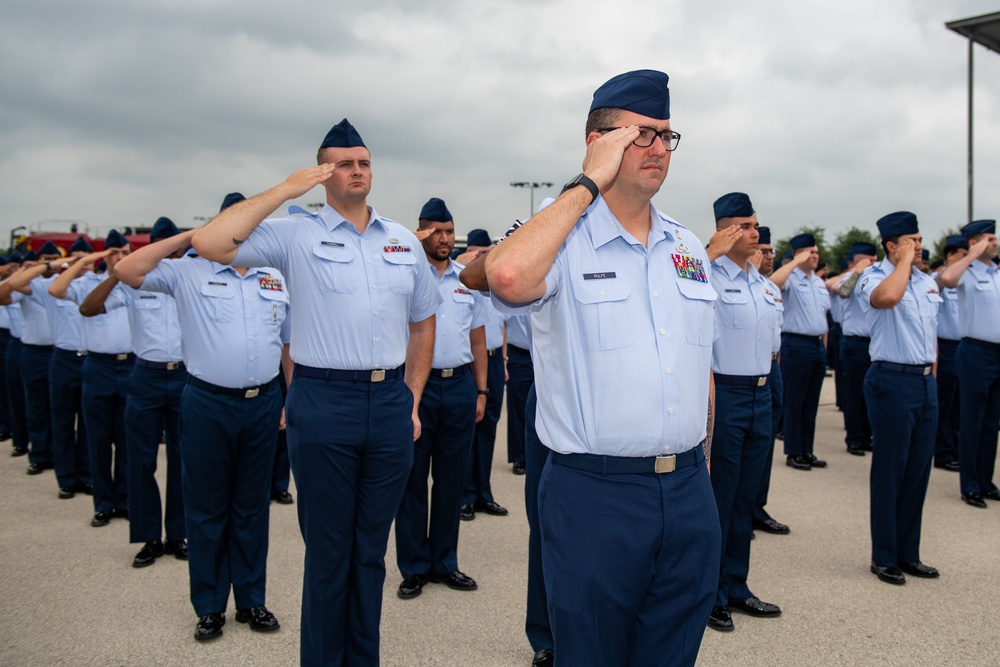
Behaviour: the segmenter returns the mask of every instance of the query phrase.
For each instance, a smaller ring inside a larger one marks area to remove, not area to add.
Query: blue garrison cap
[[[968,243],[966,238],[961,235],[948,235],[945,240],[945,247],[964,249],[968,249]]]
[[[9,263],[22,263],[24,260],[23,255],[17,251],[13,251],[7,258]]]
[[[235,204],[245,200],[246,199],[241,193],[237,192],[233,192],[226,195],[224,199],[220,208],[220,213]]]
[[[335,147],[341,148],[361,146],[366,147],[359,133],[351,123],[345,118],[330,129],[323,141],[320,148]]]
[[[59,250],[58,246],[51,241],[46,241],[41,247],[38,251],[38,255],[47,254],[61,254]]]
[[[929,251],[928,249],[922,249],[921,254],[921,258],[926,261],[929,261],[930,256]]]
[[[668,86],[669,78],[667,74],[653,70],[637,70],[618,75],[607,81],[595,91],[590,109],[592,113],[595,109],[611,107],[623,109],[655,119],[666,120],[670,118],[670,98]]]
[[[442,199],[434,197],[428,200],[422,208],[419,215],[419,220],[426,220],[434,222],[449,222],[453,221],[453,217]]]
[[[838,261],[838,267],[839,271],[843,272],[847,269],[848,263],[846,259],[843,259]]]
[[[83,236],[79,236],[69,248],[69,253],[80,251],[90,253],[94,252],[92,245]]]
[[[915,234],[919,232],[917,220],[915,214],[905,211],[901,211],[885,215],[876,222],[881,238],[886,239],[895,236],[910,234]]]
[[[722,196],[715,201],[713,205],[716,220],[726,217],[748,217],[754,214],[754,209],[748,195],[738,192],[733,192]]]
[[[996,228],[996,224],[995,220],[977,220],[969,223],[960,229],[961,232],[967,240],[970,236],[981,234],[995,234]]]
[[[2,256],[0,256],[0,266],[3,266],[7,264],[8,263],[8,259]]]
[[[488,232],[482,229],[474,229],[467,234],[467,246],[488,247],[492,245],[492,240]]]
[[[877,247],[872,243],[860,241],[852,244],[849,252],[852,255],[860,254],[864,255],[877,256]]]
[[[769,227],[763,226],[758,228],[759,235],[758,244],[764,244],[768,245],[771,244],[771,235]]]
[[[808,248],[816,245],[815,237],[812,234],[804,233],[795,236],[789,241],[792,250],[797,250],[801,248]]]
[[[118,248],[125,247],[129,242],[121,233],[114,229],[112,229],[106,237],[104,245],[105,249]]]
[[[30,250],[24,255],[23,260],[25,262],[34,261],[38,261],[38,256],[36,252],[32,250]]]
[[[166,217],[159,217],[151,229],[150,236],[150,240],[157,240],[169,238],[180,233],[180,231],[173,221]]]
[[[855,255],[855,251],[852,247],[845,252],[845,261],[851,261],[854,259]]]

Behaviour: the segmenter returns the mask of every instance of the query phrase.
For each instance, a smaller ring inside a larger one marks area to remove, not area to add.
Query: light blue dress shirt
[[[504,340],[505,324],[505,317],[494,306],[488,294],[479,293],[487,314],[486,325],[486,345],[488,350],[493,350],[502,348]]]
[[[831,295],[832,303],[840,303],[842,315],[842,325],[843,335],[847,336],[870,337],[870,329],[861,302],[856,284],[854,289],[848,297],[844,298],[837,294]],[[838,289],[852,274],[848,273],[837,285]]]
[[[780,352],[781,343],[780,334],[784,324],[784,306],[781,291],[770,279],[765,278],[768,283],[770,292],[779,313],[778,334],[772,348],[772,355],[776,353]]]
[[[297,363],[312,367],[345,370],[392,369],[404,364],[408,337],[408,322],[420,322],[433,315],[442,301],[422,248],[415,236],[401,225],[381,217],[373,210],[364,234],[328,205],[317,214],[268,220],[260,224],[239,248],[233,266],[274,266],[288,278],[288,290],[295,305],[291,315],[291,356]]]
[[[431,367],[437,369],[455,368],[473,362],[470,338],[470,330],[485,326],[487,318],[486,301],[482,296],[464,286],[459,279],[460,265],[449,259],[449,265],[444,274],[439,277],[434,266],[428,263],[427,270],[432,274],[442,299],[436,313],[435,342]]]
[[[0,306],[0,329],[10,329],[10,316],[6,306]]]
[[[976,259],[963,274],[958,287],[959,299],[959,310],[962,336],[994,343],[1000,343],[1000,273],[996,264],[983,262]]]
[[[130,324],[125,309],[120,309],[103,314],[83,318],[82,325],[87,351],[108,354],[118,354],[133,352]],[[66,300],[79,306],[91,291],[106,279],[105,274],[88,273],[71,281],[67,289]],[[119,283],[113,289],[110,298],[116,293],[125,290],[124,286]]]
[[[825,313],[830,307],[830,295],[823,281],[813,273],[808,275],[796,266],[786,281],[785,288],[782,292],[784,308],[784,320],[783,331],[803,335],[821,335],[829,331]]]
[[[962,338],[961,331],[961,324],[959,312],[959,295],[958,288],[951,288],[945,287],[940,292],[943,300],[938,313],[938,338],[957,342]],[[931,278],[936,278],[941,272],[939,271],[932,274]]]
[[[830,300],[830,316],[833,322],[840,324],[842,324],[844,320],[844,300],[837,295],[831,295]],[[840,283],[838,283],[839,288]]]
[[[288,295],[283,275],[272,267],[250,268],[242,278],[233,267],[202,259],[186,257],[174,260],[162,260],[144,279],[142,290],[167,294],[175,298],[184,344],[183,359],[189,373],[202,381],[224,387],[238,389],[266,384],[277,375],[283,347],[282,332],[287,336]]]
[[[113,291],[104,304],[108,312],[121,308],[127,308],[135,354],[142,359],[154,362],[177,362],[183,360],[181,331],[178,318],[176,302],[171,295],[143,290],[136,290],[126,285],[122,285],[122,289]]]
[[[870,302],[872,291],[897,268],[887,258],[867,268],[858,284],[859,296],[871,330],[870,354],[872,361],[885,361],[902,364],[918,365],[935,363],[937,356],[937,314],[942,300],[936,283],[931,277],[911,266],[911,275],[902,299],[892,308],[874,308]]]
[[[76,304],[65,300],[52,297],[47,290],[57,276],[52,276],[51,279],[35,278],[30,283],[33,295],[37,292],[44,303],[52,332],[55,347],[63,350],[74,351],[82,351],[87,349],[83,329],[83,318]]]
[[[514,314],[508,315],[505,323],[507,328],[507,340],[509,345],[513,345],[524,350],[531,350],[531,329],[530,316],[527,312],[523,314]],[[499,310],[503,310],[503,305],[491,296],[491,301],[495,308]]]
[[[32,280],[32,294],[26,294],[19,292],[13,292],[12,299],[20,304],[24,318],[23,330],[21,339],[24,344],[44,346],[45,345],[53,345],[54,339],[45,305],[45,301],[48,296],[46,291],[49,284],[54,280],[55,276],[45,279],[37,278]],[[44,283],[44,288],[40,288]]]
[[[776,343],[780,348],[780,311],[769,282],[752,264],[748,266],[749,272],[742,269],[727,256],[721,256],[712,263],[712,285],[719,297],[715,309],[716,321],[719,334],[712,347],[712,368],[714,372],[730,375],[745,376],[767,376],[771,370],[771,355]]]
[[[19,303],[15,300],[14,302],[6,307],[10,320],[10,331],[13,338],[21,339],[23,332],[23,312]]]
[[[711,268],[702,244],[692,232],[652,207],[648,248],[626,232],[610,212],[602,196],[589,207],[566,240],[547,275],[545,295],[535,303],[519,307],[494,299],[502,311],[519,313],[526,307],[531,311],[532,348],[538,404],[536,428],[543,444],[560,453],[587,453],[631,457],[677,454],[698,446],[705,436],[716,292],[709,283]]]

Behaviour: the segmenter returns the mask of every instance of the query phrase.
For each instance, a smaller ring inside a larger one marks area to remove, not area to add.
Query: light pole
[[[529,188],[530,192],[530,198],[531,204],[529,212],[529,218],[535,213],[534,198],[534,190],[541,187],[552,187],[554,182],[529,182],[523,181],[521,182],[511,182],[510,185],[516,188]]]

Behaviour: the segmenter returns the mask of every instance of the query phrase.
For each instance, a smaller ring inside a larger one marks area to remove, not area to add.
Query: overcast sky
[[[712,229],[712,201],[733,189],[750,193],[760,220],[781,238],[803,225],[824,225],[829,240],[849,226],[873,228],[879,216],[899,209],[914,210],[930,240],[966,222],[966,40],[943,27],[946,21],[999,11],[1000,0],[657,0],[421,0],[369,0],[365,3],[240,0],[5,0],[0,6],[0,230],[4,247],[11,228],[52,219],[81,220],[99,237],[113,226],[150,224],[162,214],[187,228],[216,213],[226,192],[256,194],[315,161],[315,150],[330,126],[346,116],[357,126],[373,155],[374,185],[369,201],[381,214],[414,228],[421,205],[432,195],[446,199],[460,235],[477,226],[498,234],[529,211],[529,190],[511,188],[510,181],[553,181],[558,187],[536,191],[536,204],[581,170],[584,120],[595,88],[616,73],[639,68],[661,69],[671,77],[672,127],[684,135],[655,204],[706,239]],[[974,218],[1000,218],[1000,55],[976,46],[975,104],[976,190]],[[296,203],[322,201],[320,187]]]

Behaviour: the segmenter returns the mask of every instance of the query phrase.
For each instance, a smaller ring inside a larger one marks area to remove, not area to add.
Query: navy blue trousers
[[[812,455],[819,399],[826,367],[825,353],[822,339],[818,337],[806,337],[783,332],[781,350],[781,369],[784,387],[783,410],[784,454],[790,456]]]
[[[538,491],[541,475],[550,452],[541,442],[535,429],[536,397],[534,385],[530,387],[525,407],[526,430],[525,435],[525,506],[529,527],[529,539],[526,612],[525,631],[530,644],[534,651],[553,648],[554,643],[548,613],[548,603],[543,572],[541,540],[538,515]]]
[[[299,522],[305,545],[305,565],[302,608],[300,657],[303,666],[376,665],[379,659],[379,629],[385,570],[384,560],[390,528],[400,504],[413,460],[412,393],[401,379],[370,383],[318,379],[296,375],[287,395],[286,412],[289,457],[299,496],[297,504]]]
[[[11,337],[8,341],[4,363],[6,372],[10,426],[13,447],[19,449],[26,449],[29,444],[26,415],[25,390],[20,371],[20,356],[22,345],[19,339]]]
[[[507,439],[508,463],[515,463],[524,462],[525,458],[524,446],[525,412],[525,403],[527,399],[527,394],[534,381],[533,366],[530,351],[508,344],[507,381]]]
[[[25,389],[26,413],[28,436],[30,441],[29,460],[34,463],[49,464],[53,463],[53,453],[51,411],[49,385],[49,366],[53,350],[22,343],[20,362],[21,375]]]
[[[601,474],[568,468],[551,456],[543,470],[539,488],[539,516],[544,574],[557,667],[676,665],[694,665],[716,592],[720,558],[720,531],[712,485],[702,456],[699,463],[667,474]]]
[[[475,427],[476,387],[471,371],[449,378],[429,377],[419,405],[421,434],[415,443],[413,461],[405,491],[395,521],[397,564],[403,577],[432,574],[443,576],[458,570],[457,551],[459,532],[459,514],[464,486],[468,473]],[[428,474],[433,480],[428,507]]]
[[[957,353],[958,372],[962,380],[959,396],[960,408],[959,453],[961,492],[966,494],[977,493],[984,494],[998,489],[993,480],[997,447],[998,429],[1000,425],[1000,345],[981,344],[965,337],[960,344]]]
[[[835,400],[837,408],[843,410],[845,403],[844,398],[846,393],[843,357],[842,356],[842,346],[843,334],[842,325],[828,318],[829,329],[827,341],[827,349],[828,367],[832,369],[835,386]]]
[[[960,387],[957,362],[958,341],[938,338],[938,355],[937,376],[939,415],[935,446],[935,463],[941,465],[959,460]]]
[[[844,416],[846,431],[845,441],[848,448],[857,449],[870,445],[872,441],[872,432],[865,398],[864,387],[865,376],[871,364],[869,351],[870,337],[842,336],[841,358],[844,370]]]
[[[53,430],[53,459],[58,486],[62,488],[73,488],[79,485],[91,485],[89,451],[83,414],[82,395],[82,369],[85,357],[78,355],[76,351],[61,350],[57,348],[51,356],[49,372],[50,384],[51,419]]]
[[[469,473],[461,504],[480,504],[494,501],[490,480],[498,421],[502,410],[505,381],[505,371],[503,358],[498,349],[496,354],[488,359],[488,380],[487,385],[489,390],[483,419],[475,425],[474,441]]]
[[[8,392],[6,364],[6,350],[11,338],[9,329],[0,328],[0,433],[6,433],[11,432],[9,399]]]
[[[711,458],[711,481],[719,515],[721,534],[721,560],[715,606],[727,606],[730,600],[744,600],[752,596],[747,584],[749,568],[752,517],[771,434],[771,400],[769,387],[734,386],[717,381],[715,385],[716,413]]]
[[[180,413],[182,396],[189,376],[183,365],[173,370],[149,368],[137,363],[132,370],[128,397],[125,411],[130,521],[130,542],[142,543],[158,539],[162,537],[161,521],[167,539],[180,540],[186,536],[181,476]],[[162,508],[160,491],[155,476],[161,433],[165,434],[167,466],[166,481],[166,513]]]
[[[281,408],[281,393],[277,382],[271,382],[253,399],[218,394],[188,383],[181,398],[181,430],[182,482],[189,553],[190,595],[197,616],[225,611],[231,588],[237,609],[245,609],[265,604],[270,498],[270,478]]]
[[[128,510],[127,461],[125,411],[130,373],[133,365],[132,361],[99,360],[89,353],[83,366],[83,388],[82,392],[84,416],[87,431],[95,512],[108,512],[114,509]]]
[[[286,430],[279,429],[276,450],[272,469],[271,496],[279,492],[288,492],[290,477],[290,465],[289,461]],[[284,379],[284,370],[279,368],[279,381],[282,393],[282,405],[284,405],[287,395],[287,386]]]
[[[765,509],[768,499],[775,441],[782,415],[783,381],[779,362],[772,359],[771,370],[768,382],[771,399],[771,429],[769,450],[762,473],[757,495],[756,504],[752,518],[761,522],[771,518]]]
[[[876,362],[871,366],[865,380],[864,389],[873,430],[873,450],[870,478],[870,513],[873,562],[883,567],[896,567],[901,563],[913,563],[920,560],[919,551],[922,511],[931,467],[937,416],[937,387],[933,375],[915,375],[879,368]]]

